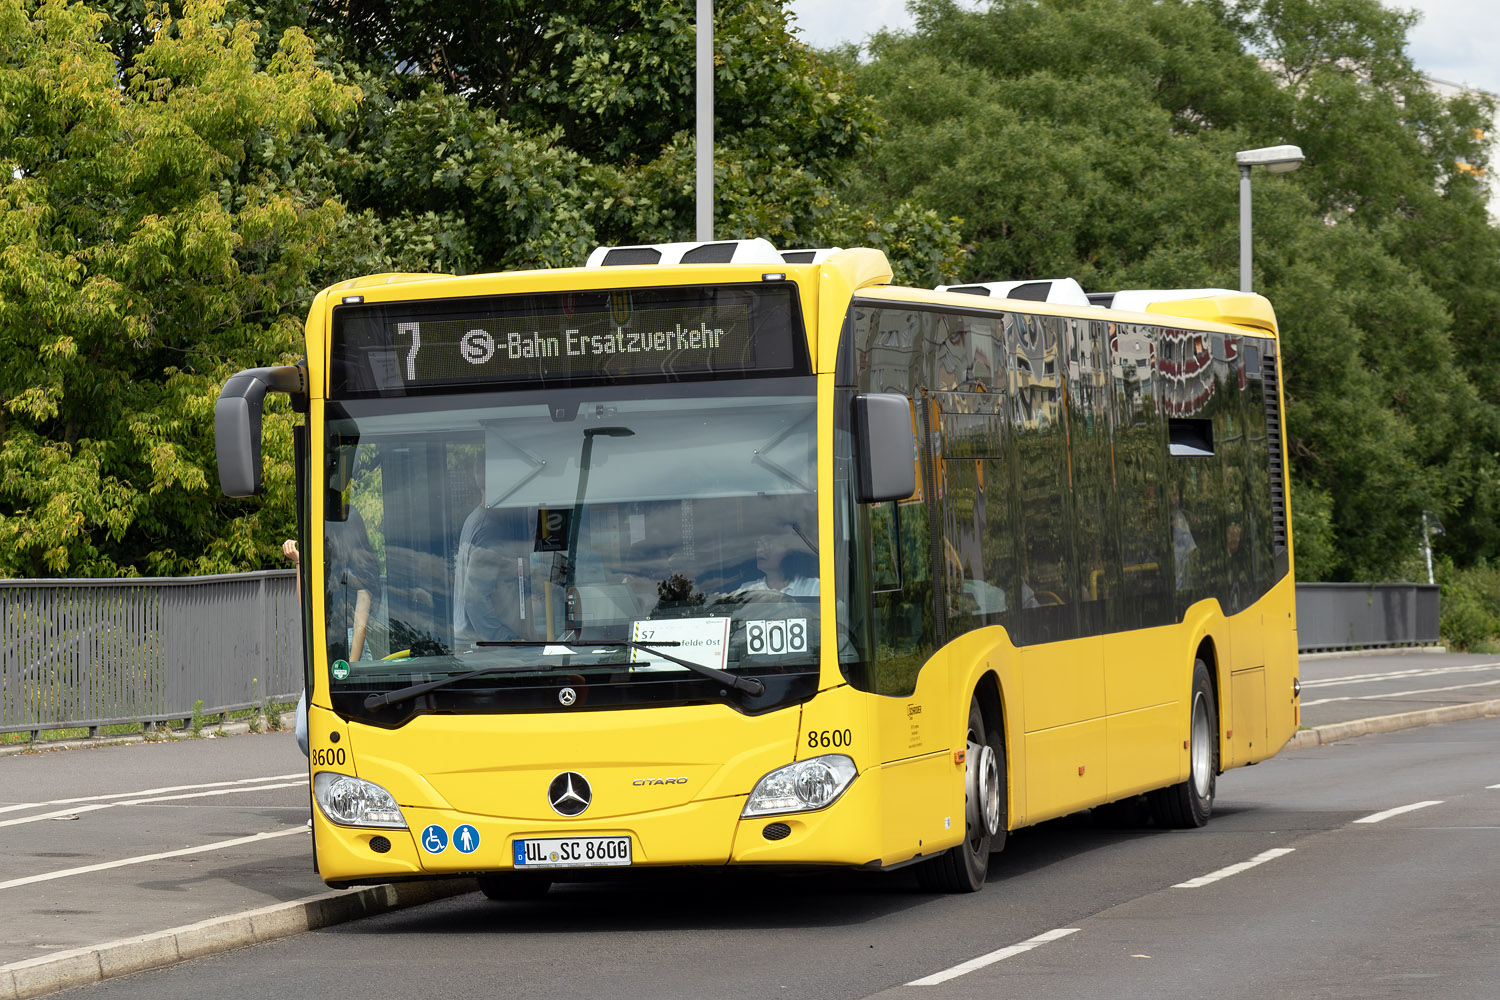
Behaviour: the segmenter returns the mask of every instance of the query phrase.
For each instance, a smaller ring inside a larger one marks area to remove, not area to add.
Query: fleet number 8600
[[[345,765],[346,759],[345,749],[341,747],[330,749],[315,749],[311,751],[311,761],[314,766],[330,766],[341,767]]]
[[[833,747],[847,747],[852,745],[852,732],[848,729],[835,729],[833,730],[817,730],[809,731],[807,745],[811,749],[823,749]]]

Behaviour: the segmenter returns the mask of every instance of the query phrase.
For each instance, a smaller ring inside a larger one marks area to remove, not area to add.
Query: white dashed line
[[[292,828],[269,832],[193,847],[61,870],[0,882],[0,890],[8,889],[67,877],[112,869],[137,864],[214,851],[256,842],[309,832],[304,825]]]
[[[0,807],[0,813],[52,806],[86,803],[200,789],[218,788],[274,781],[283,781],[296,778],[307,778],[305,773],[288,774],[183,785],[159,787],[135,791],[116,792],[92,796],[76,797],[37,802],[18,803]]]
[[[1214,872],[1174,885],[1173,888],[1198,888],[1242,872],[1274,859],[1295,852],[1290,848],[1277,848],[1268,850],[1247,861],[1232,865]]]
[[[1354,821],[1355,823],[1368,824],[1377,823],[1394,816],[1431,806],[1441,804],[1442,800],[1429,800],[1398,807],[1373,814]]]
[[[0,821],[0,828],[47,820],[78,816],[85,813],[122,806],[135,806],[168,801],[219,796],[302,786],[306,786],[306,779],[289,782],[249,785],[173,795],[162,795],[111,802],[97,802],[73,808]]]
[[[1049,931],[1017,944],[1002,948],[939,972],[908,983],[909,986],[926,986],[937,985],[1008,958],[1025,952],[1051,941],[1057,940],[1077,932],[1079,928],[1060,928]]]

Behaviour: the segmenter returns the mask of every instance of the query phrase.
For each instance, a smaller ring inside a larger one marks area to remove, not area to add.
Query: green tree
[[[1396,571],[1413,548],[1422,510],[1440,513],[1451,522],[1445,544],[1473,545],[1461,559],[1491,552],[1496,544],[1495,401],[1500,372],[1477,347],[1495,327],[1496,230],[1487,217],[1473,177],[1456,163],[1485,166],[1475,129],[1493,110],[1483,101],[1441,99],[1417,75],[1403,49],[1411,20],[1371,0],[995,0],[976,13],[947,0],[918,0],[913,33],[876,35],[855,78],[889,124],[853,186],[866,202],[904,198],[963,221],[962,237],[971,245],[965,280],[1073,276],[1088,288],[1237,286],[1236,149],[1294,141],[1309,154],[1304,171],[1255,183],[1255,286],[1275,302],[1282,331],[1295,516],[1308,530],[1298,569],[1307,578],[1378,578]],[[1477,254],[1454,253],[1454,239],[1471,240]]]
[[[281,36],[268,58],[257,57],[258,36],[251,22],[227,20],[222,2],[189,3],[180,18],[155,5],[144,16],[147,41],[122,65],[106,42],[112,25],[90,7],[58,0],[0,0],[0,166],[0,335],[8,358],[0,373],[0,569],[7,576],[157,574],[215,570],[266,561],[291,518],[286,415],[271,420],[268,472],[274,501],[267,507],[225,503],[212,480],[212,408],[221,382],[237,368],[293,357],[310,268],[339,225],[340,205],[298,189],[290,154],[302,137],[350,110],[356,95],[317,66],[307,35],[294,29]]]
[[[366,90],[365,112],[339,160],[338,184],[349,205],[381,229],[413,234],[413,240],[371,240],[407,262],[433,247],[431,265],[460,271],[577,264],[597,244],[685,240],[695,232],[695,23],[692,3],[595,0],[583,4],[385,0],[368,4],[313,4],[308,21],[358,66],[351,73]],[[782,0],[715,6],[716,234],[723,238],[765,237],[782,246],[873,244],[887,250],[900,274],[953,276],[963,253],[952,221],[903,201],[875,210],[848,197],[844,165],[869,151],[879,127],[867,101],[855,96],[838,61],[820,56],[790,35]],[[434,248],[439,231],[449,243]]]

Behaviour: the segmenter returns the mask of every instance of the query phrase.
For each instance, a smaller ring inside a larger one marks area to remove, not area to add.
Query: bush
[[[1441,607],[1440,632],[1445,642],[1453,649],[1477,651],[1492,645],[1500,630],[1500,569],[1482,564],[1462,570],[1447,569],[1441,576]]]

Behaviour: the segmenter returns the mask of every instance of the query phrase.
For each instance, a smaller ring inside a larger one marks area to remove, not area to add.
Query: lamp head
[[[1283,173],[1295,170],[1303,163],[1304,155],[1300,147],[1293,145],[1281,145],[1236,152],[1236,164],[1243,168],[1263,165],[1271,173]]]

